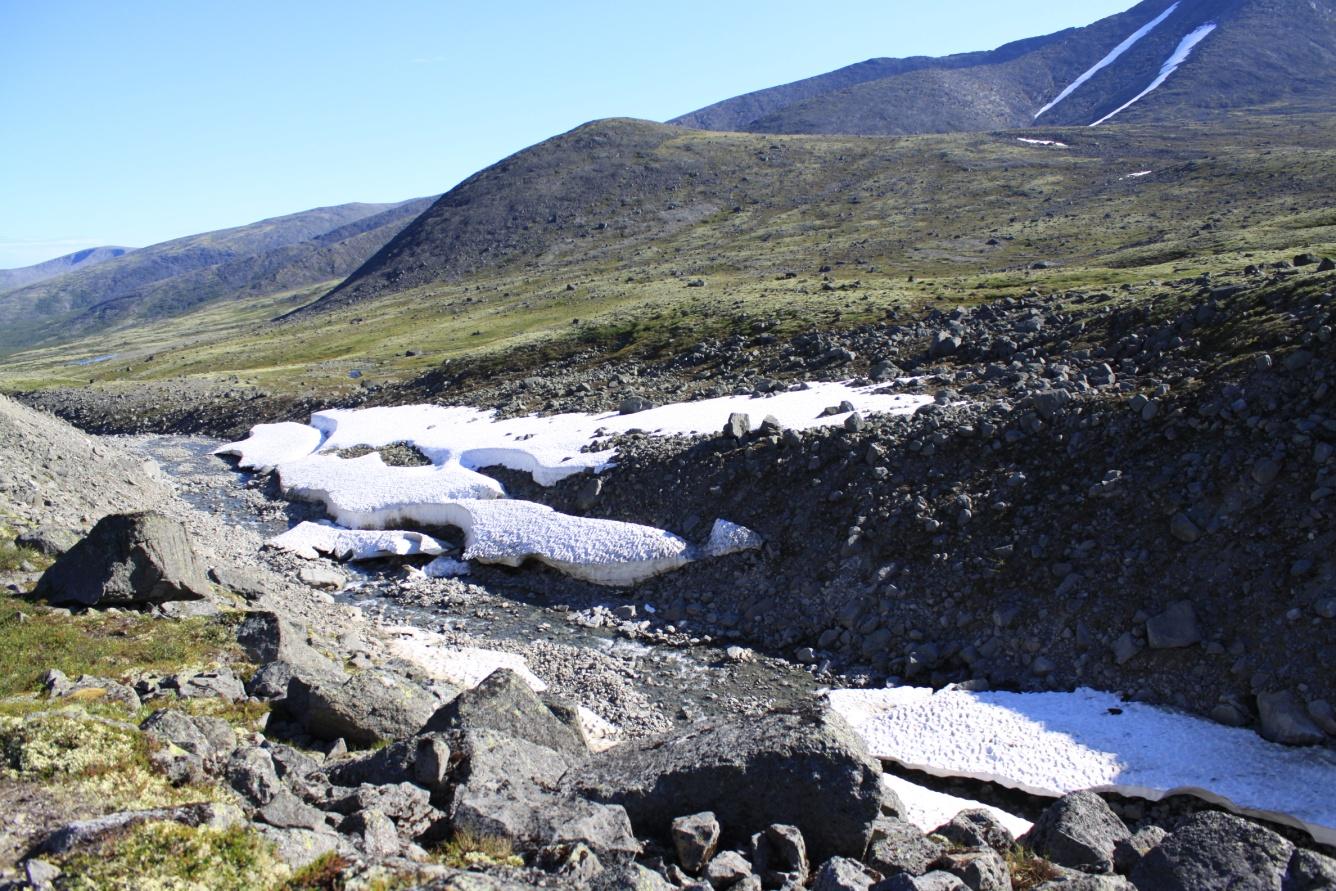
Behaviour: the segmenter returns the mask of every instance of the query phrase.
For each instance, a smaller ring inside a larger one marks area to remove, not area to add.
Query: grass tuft
[[[511,840],[502,837],[479,834],[466,830],[457,832],[436,853],[436,859],[445,866],[460,869],[483,869],[489,867],[523,867],[523,860],[515,853]]]
[[[249,826],[220,830],[187,827],[176,823],[148,823],[135,828],[100,851],[79,854],[63,862],[60,887],[69,891],[250,891],[266,891],[283,887],[288,870],[274,858],[271,847]]]

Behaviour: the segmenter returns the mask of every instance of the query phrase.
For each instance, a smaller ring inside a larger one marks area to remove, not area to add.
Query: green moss
[[[61,615],[10,594],[0,594],[0,698],[39,690],[41,676],[52,667],[72,677],[89,674],[120,679],[144,672],[173,673],[187,668],[239,663],[245,660],[235,641],[233,621],[227,617],[168,620],[129,613],[114,615],[93,611],[77,616]]]
[[[289,871],[275,859],[269,845],[249,827],[220,830],[187,827],[174,823],[151,823],[139,826],[98,852],[81,854],[62,862],[61,888],[71,891],[264,891],[283,887]]]

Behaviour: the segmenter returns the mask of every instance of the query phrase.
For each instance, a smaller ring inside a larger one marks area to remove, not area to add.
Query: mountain
[[[1242,237],[1269,215],[1289,215],[1286,190],[1305,195],[1298,206],[1320,206],[1333,121],[1329,115],[1205,123],[1172,130],[1145,125],[1092,131],[1084,127],[1054,130],[1062,146],[1027,145],[1017,132],[931,135],[895,140],[850,136],[782,136],[700,131],[624,118],[593,122],[518,153],[464,181],[437,201],[332,292],[295,312],[300,317],[415,292],[428,304],[442,299],[436,286],[487,285],[497,276],[523,278],[499,289],[508,296],[526,291],[550,302],[569,280],[603,279],[602,293],[647,294],[647,283],[679,276],[728,276],[764,288],[776,276],[821,261],[925,275],[935,271],[1019,267],[1043,260],[1138,265],[1202,251],[1197,229],[1219,215],[1210,232]],[[1271,139],[1296,146],[1293,164],[1263,152]]]
[[[0,317],[8,322],[0,333],[0,348],[12,348],[61,340],[140,322],[174,316],[217,299],[266,295],[345,277],[432,203],[430,197],[393,204],[350,204],[316,209],[231,229],[195,235],[147,247],[107,261],[91,269],[80,269],[0,295]]]
[[[674,119],[671,123],[692,128],[772,133],[891,135],[1099,123],[1108,120],[1169,123],[1206,117],[1226,109],[1259,108],[1275,111],[1316,111],[1336,106],[1336,0],[1151,0],[1085,27],[1010,44],[993,51],[934,58],[875,59],[813,78],[729,99]]]
[[[26,267],[0,270],[0,294],[55,277],[75,270],[88,269],[129,253],[133,248],[110,246],[102,246],[82,250]]]

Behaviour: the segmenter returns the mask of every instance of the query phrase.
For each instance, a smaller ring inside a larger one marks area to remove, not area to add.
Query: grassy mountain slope
[[[196,235],[148,247],[109,261],[93,269],[75,271],[0,296],[0,314],[9,322],[0,333],[0,350],[102,331],[117,325],[173,315],[210,300],[236,295],[272,293],[341,277],[354,268],[431,202],[428,198],[391,205],[353,204],[313,210],[232,229]]]
[[[90,269],[103,263],[121,257],[135,249],[116,246],[102,246],[82,250],[26,267],[0,270],[0,294],[56,277],[75,270]]]
[[[552,358],[588,352],[653,355],[760,326],[777,333],[841,328],[886,315],[1040,289],[1105,288],[1230,269],[1336,247],[1336,217],[1330,209],[1329,182],[1336,165],[1336,117],[1240,117],[1176,129],[1130,125],[1052,131],[1069,149],[1020,143],[1025,131],[883,139],[709,133],[635,121],[598,121],[505,160],[446,194],[339,288],[321,298],[313,287],[239,304],[219,303],[163,323],[10,357],[0,381],[10,389],[75,382],[114,387],[187,378],[268,392],[338,399],[357,390],[437,372],[446,363],[489,363],[496,374],[523,375]],[[109,354],[115,360],[76,367],[71,360]]]
[[[1308,111],[1330,107],[1336,96],[1336,6],[1329,0],[1150,0],[1094,24],[996,50],[936,59],[878,60],[806,81],[732,99],[676,119],[674,123],[696,127],[716,127],[753,132],[891,135],[1031,126],[1035,113],[1136,31],[1169,13],[1148,33],[1041,118],[1040,126],[1090,124],[1123,105],[1149,86],[1181,40],[1199,26],[1213,22],[1217,27],[1166,84],[1125,112],[1135,120],[1170,122],[1232,108],[1259,107]]]

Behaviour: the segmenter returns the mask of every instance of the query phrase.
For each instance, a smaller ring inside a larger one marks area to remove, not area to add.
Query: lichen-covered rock
[[[103,518],[85,538],[60,557],[40,579],[35,593],[56,605],[101,607],[202,599],[211,592],[211,587],[195,555],[185,528],[177,521],[155,512],[115,514]]]
[[[289,695],[289,701],[300,700],[301,704],[290,706],[300,709],[299,717],[307,732],[320,739],[329,740],[344,739],[354,745],[371,746],[384,741],[401,740],[418,732],[437,710],[438,700],[412,680],[383,670],[372,669],[354,675],[343,684],[292,682],[292,688],[302,688],[303,695]]]

